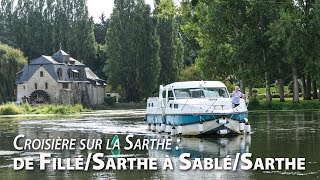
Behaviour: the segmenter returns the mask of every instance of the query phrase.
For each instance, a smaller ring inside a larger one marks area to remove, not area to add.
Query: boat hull
[[[175,127],[174,135],[184,135],[188,136],[189,135],[193,136],[202,135],[225,134],[239,134],[246,133],[244,127],[248,120],[246,111],[245,113],[229,114],[205,114],[191,115],[193,114],[187,115],[180,115],[176,114],[172,115],[163,115],[165,116],[154,114],[147,114],[146,119],[147,123],[157,127],[155,131],[163,133],[168,133],[170,132],[161,131],[160,128],[161,124],[165,124],[166,126]]]

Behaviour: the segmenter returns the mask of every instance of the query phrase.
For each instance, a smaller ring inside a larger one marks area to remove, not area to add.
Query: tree
[[[106,67],[106,73],[113,88],[120,86],[125,90],[127,101],[138,101],[147,96],[152,94],[158,85],[158,79],[160,70],[159,51],[159,38],[156,32],[156,20],[150,15],[150,7],[142,0],[115,0],[113,13],[110,18],[110,26],[107,33],[106,41],[108,52],[108,56]]]
[[[99,44],[105,44],[105,38],[107,30],[109,26],[109,23],[110,19],[106,19],[105,15],[103,12],[100,17],[99,16],[101,22],[99,23],[95,23],[94,26],[94,33],[96,41]]]
[[[18,47],[17,46],[12,40],[9,36],[10,32],[10,25],[12,24],[8,23],[11,21],[12,17],[12,1],[4,0],[1,1],[0,10],[0,43],[8,44],[9,45],[14,47]]]
[[[179,28],[177,20],[178,13],[176,8],[174,5],[172,0],[159,0],[156,6],[156,15],[159,22],[158,28],[158,32],[160,40],[160,53],[159,53],[161,64],[160,76],[159,79],[160,83],[167,84],[171,83],[177,80],[179,76],[181,70],[183,66],[183,52],[184,48],[183,47],[182,40],[179,34]]]
[[[18,72],[23,66],[23,65],[27,63],[27,61],[22,52],[9,46],[4,44],[0,44],[0,96],[0,102],[5,101],[13,96],[14,89],[14,85],[16,80],[16,72]]]

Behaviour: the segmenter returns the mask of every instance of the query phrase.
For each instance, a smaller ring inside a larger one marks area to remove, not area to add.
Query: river
[[[179,156],[183,153],[190,153],[192,158],[222,158],[229,155],[233,158],[235,154],[248,152],[252,154],[254,158],[281,157],[304,157],[306,162],[304,171],[284,170],[250,170],[246,171],[240,170],[233,171],[211,170],[206,171],[196,170],[182,171],[177,168],[170,170],[163,170],[160,162],[158,170],[105,170],[95,171],[91,170],[85,171],[62,171],[48,170],[42,171],[37,168],[31,171],[23,170],[13,170],[13,158],[20,157],[33,157],[37,163],[39,159],[39,151],[30,150],[20,151],[14,150],[13,141],[18,134],[23,134],[32,139],[61,138],[72,139],[111,139],[117,134],[121,142],[125,142],[126,135],[133,134],[135,140],[149,138],[160,137],[160,135],[153,134],[146,130],[146,125],[143,120],[144,110],[133,110],[123,111],[116,110],[112,111],[99,111],[78,116],[0,117],[0,180],[23,179],[42,180],[53,179],[150,179],[251,179],[320,179],[320,111],[264,112],[255,112],[249,114],[253,134],[249,135],[231,136],[219,137],[221,136],[199,138],[191,137],[173,138],[173,146],[179,146],[178,151],[174,148],[170,150],[139,150],[121,151],[117,157],[156,157],[162,163],[166,155],[170,156],[174,166],[178,166]],[[92,150],[60,150],[58,151],[50,151],[54,156],[63,158],[85,156]],[[109,157],[114,157],[113,153],[109,150],[99,150]]]

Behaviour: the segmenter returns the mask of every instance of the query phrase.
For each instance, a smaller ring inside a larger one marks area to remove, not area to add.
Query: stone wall
[[[17,87],[17,100],[18,102],[22,102],[22,97],[27,96],[25,97],[29,97],[32,92],[36,90],[42,90],[46,92],[50,96],[51,102],[52,103],[59,103],[59,93],[61,88],[62,90],[62,85],[52,78],[48,72],[41,66],[40,66],[38,70],[33,74],[29,81],[22,84],[18,84]],[[43,73],[43,77],[40,77],[40,72],[42,71]],[[47,89],[46,90],[45,83],[49,84]],[[35,84],[37,84],[37,89],[35,89]]]

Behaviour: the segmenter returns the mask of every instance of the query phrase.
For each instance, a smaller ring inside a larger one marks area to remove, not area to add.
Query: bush
[[[15,104],[4,104],[6,105],[1,105],[0,108],[0,115],[14,115],[21,114],[24,112]]]
[[[258,94],[257,99],[260,100],[267,98],[266,97],[266,95],[264,94]]]
[[[68,109],[67,108],[69,107],[63,106],[59,106],[54,109],[54,114],[68,114]]]
[[[116,97],[105,97],[105,99],[104,100],[106,105],[110,106],[114,106],[116,103]]]
[[[249,99],[248,109],[252,109],[255,110],[259,109],[260,105],[260,104],[259,100],[255,97],[253,97]]]
[[[252,93],[257,94],[258,92],[258,90],[257,89],[253,89],[252,92]]]
[[[25,111],[26,112],[31,112],[32,110],[32,108],[29,103],[25,103],[24,105],[23,103],[23,107]]]

